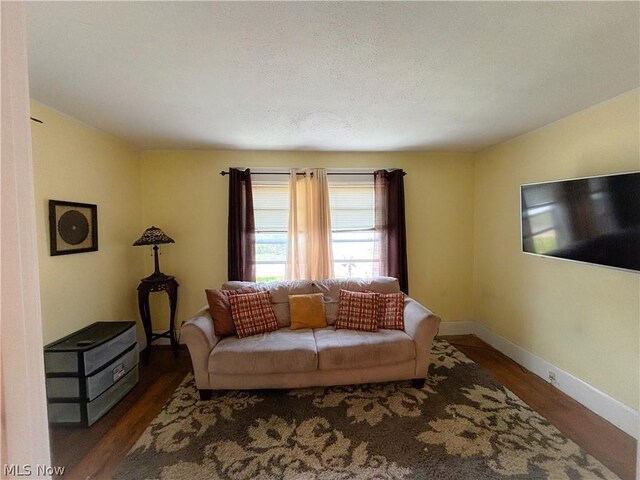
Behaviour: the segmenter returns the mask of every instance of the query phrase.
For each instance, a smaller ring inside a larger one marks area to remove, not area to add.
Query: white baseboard
[[[475,334],[476,327],[475,329],[476,322],[472,321],[459,321],[455,322],[441,322],[438,333],[438,336],[449,335],[460,335]]]
[[[438,335],[456,335],[473,334],[546,381],[549,377],[549,372],[554,372],[556,380],[553,385],[557,388],[634,438],[638,439],[639,427],[639,416],[638,412],[591,385],[510,341],[475,321],[465,321],[461,322],[442,322]]]

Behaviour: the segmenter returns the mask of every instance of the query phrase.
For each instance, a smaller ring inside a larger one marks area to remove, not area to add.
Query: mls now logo
[[[33,466],[29,464],[25,464],[21,465],[17,464],[5,464],[3,470],[3,476],[24,477],[28,477],[32,475],[41,476],[49,476],[53,475],[60,476],[64,475],[65,467],[58,466],[40,465],[40,464]]]
[[[31,465],[25,464],[26,465],[10,464],[5,464],[4,467],[3,472],[5,476],[29,476],[32,472]]]

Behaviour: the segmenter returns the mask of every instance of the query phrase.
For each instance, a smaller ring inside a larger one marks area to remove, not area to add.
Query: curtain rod
[[[328,172],[327,175],[366,175],[373,176],[376,172]],[[255,172],[256,175],[290,175],[290,172]],[[229,171],[220,171],[220,175],[224,176],[229,175]],[[299,175],[306,176],[306,172],[298,172],[295,174]],[[403,177],[408,173],[403,172]]]

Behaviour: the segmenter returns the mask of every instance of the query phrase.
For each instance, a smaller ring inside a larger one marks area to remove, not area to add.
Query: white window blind
[[[278,280],[284,280],[285,272],[288,224],[289,208],[288,175],[268,175],[252,174],[252,187],[256,233],[256,280],[260,282]]]
[[[374,192],[374,181],[372,175],[339,175],[329,177],[329,193],[331,210],[332,230],[332,244],[334,260],[335,277],[365,277],[373,275],[375,259],[374,254],[375,201]]]
[[[259,185],[253,184],[253,194],[254,212],[256,232],[286,232],[288,229],[289,200],[288,185]]]
[[[331,213],[332,231],[336,232],[341,231],[360,231],[373,229],[375,220],[374,215],[374,194],[373,185],[357,185],[335,184],[329,186],[329,193],[331,209]]]
[[[377,260],[374,256],[374,246],[375,204],[373,175],[331,175],[329,179],[329,196],[331,211],[334,265],[336,277],[367,276],[373,275],[374,265]],[[262,175],[253,172],[252,177],[254,212],[256,228],[256,276],[258,281],[284,280],[289,212],[289,176],[285,174],[281,175]]]

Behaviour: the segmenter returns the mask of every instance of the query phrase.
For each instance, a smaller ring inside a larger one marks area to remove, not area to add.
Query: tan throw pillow
[[[270,301],[270,294],[267,290],[262,292],[233,295],[229,297],[233,321],[239,338],[277,330],[278,326],[276,317]]]
[[[379,294],[375,293],[355,292],[340,289],[338,309],[335,325],[336,329],[348,329],[366,331],[378,331],[378,326],[377,320],[378,316],[378,298]]]
[[[397,293],[380,293],[378,301],[378,327],[384,329],[389,329],[404,330],[404,294],[401,292]]]
[[[323,298],[324,296],[322,293],[315,294],[288,295],[289,301],[291,324],[291,330],[307,328],[322,328],[327,326]]]
[[[205,291],[209,307],[209,311],[213,321],[214,329],[216,335],[221,336],[236,335],[236,329],[232,318],[229,297],[233,295],[252,293],[256,292],[255,288],[245,287],[240,289],[230,290],[226,290],[206,289]]]

